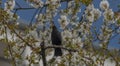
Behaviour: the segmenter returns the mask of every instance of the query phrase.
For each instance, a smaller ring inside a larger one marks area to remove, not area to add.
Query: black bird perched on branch
[[[62,38],[61,34],[57,29],[55,25],[53,25],[52,28],[51,38],[53,46],[54,45],[58,45],[58,46],[62,45]],[[62,56],[62,52],[61,48],[53,48],[55,49],[54,56]]]

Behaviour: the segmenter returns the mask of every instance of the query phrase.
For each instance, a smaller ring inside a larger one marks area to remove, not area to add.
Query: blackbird
[[[52,28],[51,38],[53,46],[54,45],[61,46],[62,44],[62,39],[61,32],[58,31],[55,25],[53,25]],[[54,48],[55,52],[54,50],[54,56],[62,56],[62,52],[61,48]]]

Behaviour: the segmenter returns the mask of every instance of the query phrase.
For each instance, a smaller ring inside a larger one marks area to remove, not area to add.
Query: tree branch
[[[48,46],[44,48],[46,49],[51,48],[59,48],[72,52],[79,52],[79,51],[74,49],[70,49],[65,47],[53,45],[52,46]]]
[[[16,31],[12,28],[11,27],[7,22],[4,22],[11,31],[19,38],[24,42],[30,47],[33,49],[34,49],[34,47],[21,37]]]
[[[18,1],[15,1],[16,5],[21,8],[23,8],[19,5],[20,4],[16,2]]]
[[[41,52],[43,64],[43,66],[44,66],[48,65],[46,64],[46,60],[45,49],[44,41],[43,41],[40,46],[41,46]]]
[[[44,7],[40,8],[38,8],[35,12],[29,24],[29,26],[32,26],[32,23],[34,18],[38,12],[40,13]],[[40,11],[39,12],[39,10],[40,10]]]

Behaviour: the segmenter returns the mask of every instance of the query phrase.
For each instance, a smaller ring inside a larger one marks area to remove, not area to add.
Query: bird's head
[[[52,27],[53,30],[57,30],[57,28],[54,24]]]

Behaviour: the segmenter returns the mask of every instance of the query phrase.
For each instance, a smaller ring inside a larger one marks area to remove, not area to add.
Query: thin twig
[[[26,7],[22,8],[15,8],[12,10],[26,10],[37,9],[33,7],[26,8],[28,7],[24,8]]]
[[[21,8],[23,8],[19,5],[20,4],[16,2],[18,1],[15,1],[16,5]]]
[[[39,7],[34,13],[30,21],[29,26],[32,26],[32,23],[34,18],[39,10]]]
[[[21,37],[15,30],[16,29],[11,28],[11,26],[7,23],[5,21],[5,23],[10,30],[15,34],[16,34],[17,38],[18,37],[30,47],[33,49],[34,49],[34,47]]]
[[[33,26],[32,25],[33,20],[37,13],[38,13],[38,14],[42,11],[43,7],[40,9],[39,7],[34,14],[29,24],[29,26]],[[39,12],[39,9],[41,10]]]
[[[96,39],[93,39],[94,41],[99,40],[101,41],[101,39],[99,39],[99,34],[98,34],[96,29],[94,29],[96,28],[92,26],[95,36],[96,34]]]
[[[25,45],[21,53],[19,54],[22,55],[23,54],[26,48]]]

